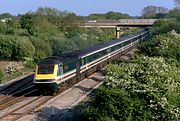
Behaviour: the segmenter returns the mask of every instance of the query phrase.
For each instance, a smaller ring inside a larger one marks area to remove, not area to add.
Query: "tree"
[[[4,35],[0,35],[0,59],[5,60],[24,60],[25,57],[32,58],[35,52],[35,49],[33,45],[30,40],[26,37],[11,36]]]
[[[123,14],[119,12],[115,12],[109,11],[109,12],[105,14],[107,20],[108,19],[114,20],[125,19],[129,18],[131,17],[127,14]]]
[[[80,31],[80,28],[78,26],[80,20],[78,16],[75,16],[77,15],[73,13],[69,13],[67,16],[62,19],[60,26],[61,31],[64,32],[65,36],[66,34],[66,37],[70,38],[77,35]]]
[[[173,60],[180,62],[180,53],[179,55],[180,49],[180,38],[179,34],[178,34],[173,31],[169,32],[171,33],[154,36],[151,40],[152,41],[146,42],[141,44],[138,49],[141,50],[139,51],[145,55],[151,56],[155,57],[153,56],[159,56],[164,57],[168,59]]]
[[[31,35],[33,35],[35,30],[35,27],[33,23],[33,14],[31,14],[27,13],[27,14],[21,16],[20,20],[21,28],[23,29],[27,29],[28,33]]]
[[[63,17],[67,16],[68,15],[68,11],[61,11],[55,8],[48,7],[44,7],[43,9],[43,7],[39,7],[35,13],[36,15],[40,15],[45,16],[48,20],[48,21],[52,23],[50,24],[55,24],[55,25],[59,24],[59,23]]]
[[[56,29],[55,25],[54,25],[49,22],[47,17],[39,14],[35,15],[35,17],[33,19],[33,24],[35,28],[36,31],[40,33],[46,33],[44,32],[49,33],[53,33]]]
[[[92,20],[105,19],[105,18],[104,14],[96,13],[92,14],[90,14],[87,18],[88,20]]]
[[[164,7],[152,6],[148,6],[144,8],[142,12],[142,15],[146,18],[152,17],[156,14],[162,13],[163,14],[167,13],[168,11],[168,9]]]
[[[169,12],[167,16],[169,18],[174,18],[180,20],[180,9],[175,8],[175,9],[169,11]]]
[[[10,18],[11,16],[11,14],[9,13],[4,13],[0,14],[0,19],[6,18]]]

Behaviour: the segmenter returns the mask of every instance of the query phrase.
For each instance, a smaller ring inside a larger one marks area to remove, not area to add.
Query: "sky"
[[[143,8],[150,5],[167,7],[165,8],[171,9],[175,7],[174,0],[1,0],[0,3],[0,14],[6,12],[8,12],[14,15],[21,14],[23,14],[29,11],[36,11],[38,7],[50,7],[55,8],[62,11],[68,10],[67,11],[76,13],[78,15],[86,16],[93,13],[105,13],[109,11],[119,12],[124,13],[126,13],[133,16],[140,15],[141,15]]]

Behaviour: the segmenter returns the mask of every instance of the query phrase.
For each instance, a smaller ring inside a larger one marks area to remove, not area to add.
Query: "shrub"
[[[153,27],[152,32],[153,35],[166,34],[166,33],[171,31],[174,30],[178,32],[179,34],[180,30],[180,20],[160,20],[156,22],[155,23]]]
[[[32,58],[34,54],[35,50],[34,47],[29,39],[25,37],[20,37],[5,35],[0,35],[0,59],[7,60],[24,60],[25,56],[26,57]]]
[[[6,34],[7,28],[6,24],[5,24],[0,21],[0,33],[2,34]]]
[[[32,58],[34,56],[35,50],[34,46],[33,45],[30,40],[26,37],[17,37],[15,38],[16,42],[15,40],[14,55],[12,57],[13,60],[25,60],[25,56],[27,58]]]
[[[52,51],[50,43],[47,41],[42,40],[34,37],[31,37],[32,42],[35,48],[34,61],[37,62],[42,59],[44,58],[52,55]]]
[[[12,36],[2,35],[0,35],[0,59],[7,60],[7,59],[10,60],[12,59],[12,57],[15,47],[15,43],[14,45],[15,41]]]
[[[129,92],[123,89],[117,88],[112,88],[102,87],[96,91],[93,99],[90,106],[87,108],[86,112],[88,119],[93,121],[100,120],[98,121],[109,120],[120,121],[136,119],[138,120],[142,120],[145,118],[150,117],[146,114],[147,115],[143,114],[144,107],[143,109],[140,105],[144,105],[144,100],[139,100],[138,98],[131,96]],[[136,117],[138,118],[135,118]]]
[[[179,96],[180,90],[179,91],[180,84],[179,80],[180,78],[180,71],[176,66],[172,66],[165,62],[164,58],[153,58],[145,56],[140,56],[131,61],[127,63],[118,63],[109,65],[107,69],[107,73],[105,79],[105,84],[101,88],[96,91],[94,96],[92,97],[92,101],[87,109],[86,113],[89,120],[99,120],[103,118],[115,120],[119,121],[130,120],[136,121],[153,120],[176,120],[180,118],[180,102],[179,104],[180,94]]]
[[[149,56],[160,56],[170,59],[174,59],[180,62],[180,34],[178,34],[173,31],[167,34],[159,35],[154,36],[150,41],[143,43],[138,47],[141,53],[142,53]]]
[[[145,109],[151,113],[151,117],[150,118],[159,120],[166,119],[172,120],[173,119],[180,118],[180,115],[179,102],[177,99],[172,102],[172,97],[173,99],[175,94],[178,99],[180,98],[179,93],[179,88],[180,84],[179,80],[180,78],[179,76],[180,72],[178,68],[174,66],[172,66],[165,62],[166,61],[162,58],[153,58],[145,56],[141,56],[143,57],[138,57],[133,61],[130,63],[123,63],[119,65],[111,65],[108,69],[106,79],[106,84],[113,87],[118,87],[122,89],[127,90],[131,95],[136,96],[137,96],[139,100],[143,100],[145,101],[144,105],[142,104],[138,105]],[[145,114],[148,112],[144,111],[141,113]]]
[[[32,60],[26,60],[25,65],[26,68],[31,69],[35,69],[36,65],[34,61]]]
[[[64,48],[68,45],[65,45],[65,38],[61,37],[62,38],[58,37],[53,37],[48,40],[51,41],[52,49],[54,57],[55,56],[60,56],[63,52],[64,54],[65,49]]]

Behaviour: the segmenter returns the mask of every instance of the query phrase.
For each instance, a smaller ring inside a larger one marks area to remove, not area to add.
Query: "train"
[[[84,78],[91,74],[95,71],[99,70],[113,60],[117,58],[122,54],[129,50],[138,42],[143,40],[148,37],[149,33],[149,29],[143,29],[135,34],[125,37],[123,37],[119,39],[114,39],[110,41],[90,47],[72,52],[70,53],[64,54],[60,56],[54,56],[46,58],[39,62],[36,66],[36,70],[33,82],[37,88],[37,89],[42,90],[47,90],[53,92],[55,92],[59,87],[59,85],[69,80],[73,80],[80,79]]]

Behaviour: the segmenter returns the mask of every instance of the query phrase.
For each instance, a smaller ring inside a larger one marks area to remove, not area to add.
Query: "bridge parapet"
[[[157,19],[121,19],[117,20],[99,20],[91,22],[91,21],[85,23],[84,27],[103,27],[101,28],[109,27],[113,28],[119,26],[127,26],[131,27],[132,26],[152,26]]]

